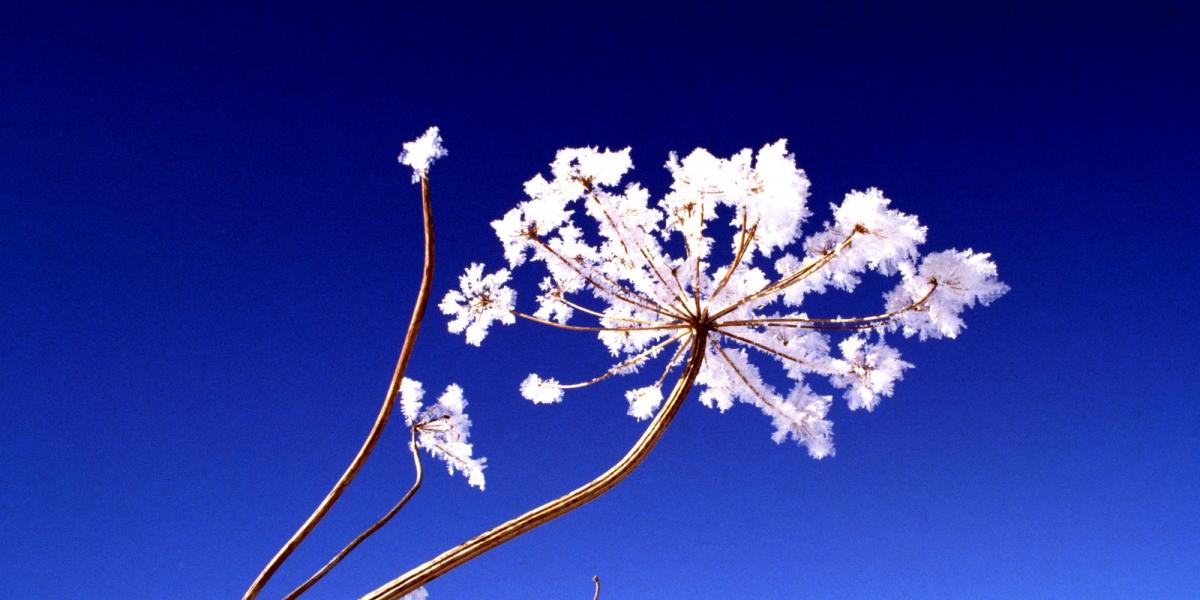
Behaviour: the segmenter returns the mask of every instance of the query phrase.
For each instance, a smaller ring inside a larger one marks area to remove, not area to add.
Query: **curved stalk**
[[[700,370],[704,357],[708,331],[704,326],[693,334],[691,356],[683,374],[653,420],[637,441],[619,461],[599,476],[565,495],[544,504],[473,538],[447,551],[363,596],[363,600],[396,600],[455,568],[506,542],[588,503],[614,487],[637,468],[653,449],[680,408]]]
[[[331,570],[364,541],[389,522],[408,502],[420,488],[423,480],[423,470],[416,438],[418,429],[414,426],[411,430],[410,450],[412,454],[415,470],[415,479],[413,484],[403,496],[388,512],[360,534],[306,581],[287,595],[283,600],[294,600],[318,582]]]
[[[409,325],[392,378],[375,421],[361,447],[347,468],[315,510],[267,564],[252,583],[243,596],[243,600],[253,600],[283,563],[315,527],[347,488],[373,450],[392,412],[397,394],[413,349],[415,340],[425,313],[432,284],[434,265],[434,234],[430,195],[430,185],[427,177],[421,177],[421,192],[425,242],[424,247],[424,263],[421,282]]]
[[[594,593],[593,600],[599,600],[600,594],[600,581],[598,576],[593,576],[593,580],[595,589]]]
[[[617,332],[646,331],[674,329],[685,329],[690,326],[681,321],[675,321],[665,322],[666,324],[659,325],[620,327],[605,327],[587,326],[567,325],[544,319],[513,310],[511,312],[514,316],[544,325],[574,331]]]

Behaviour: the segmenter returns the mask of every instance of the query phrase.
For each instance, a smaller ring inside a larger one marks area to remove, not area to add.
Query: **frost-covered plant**
[[[872,410],[911,366],[885,338],[892,332],[921,338],[955,338],[964,327],[960,313],[978,303],[987,304],[1007,291],[987,253],[951,250],[920,256],[927,229],[913,216],[896,210],[880,190],[853,191],[832,207],[831,218],[802,240],[802,227],[809,216],[809,181],[781,140],[753,152],[748,148],[726,159],[699,148],[681,159],[673,154],[665,165],[674,178],[669,192],[656,200],[637,182],[622,182],[632,165],[629,148],[614,152],[581,147],[561,150],[550,167],[550,178],[537,175],[524,184],[528,198],[493,223],[509,267],[486,275],[482,264],[472,264],[439,306],[451,318],[450,329],[478,346],[493,323],[511,324],[518,317],[554,327],[593,332],[618,362],[591,381],[567,384],[533,373],[519,387],[523,396],[536,403],[560,402],[564,390],[588,386],[613,376],[636,373],[660,355],[667,356],[659,376],[625,393],[630,416],[649,419],[664,401],[662,387],[670,371],[684,361],[700,336],[703,361],[695,378],[701,403],[724,412],[737,401],[757,407],[773,421],[775,442],[793,439],[817,459],[833,454],[829,396],[814,392],[809,381],[820,376],[842,390],[850,408]],[[810,315],[803,307],[810,296],[833,290],[852,292],[868,272],[898,279],[878,314],[854,317]],[[530,261],[542,263],[546,269],[532,314],[517,311],[509,273]],[[781,365],[791,384],[779,390],[763,377],[751,354],[759,353]],[[723,230],[729,232],[730,260],[713,259]],[[592,321],[577,325],[577,315]]]
[[[482,263],[472,263],[440,304],[452,332],[464,334],[468,344],[480,345],[493,323],[513,324],[519,318],[562,329],[595,333],[617,363],[589,381],[565,384],[552,377],[532,373],[519,385],[522,396],[538,404],[561,402],[564,391],[639,372],[660,356],[666,356],[655,376],[625,392],[629,415],[652,421],[628,453],[607,471],[572,491],[458,545],[363,596],[373,600],[399,598],[486,551],[589,502],[620,482],[647,457],[695,383],[701,404],[723,411],[738,402],[755,406],[772,419],[775,442],[793,439],[817,459],[833,454],[829,396],[815,392],[809,382],[820,377],[842,391],[850,408],[872,410],[911,366],[887,340],[889,333],[924,339],[956,337],[963,329],[962,312],[978,303],[986,305],[1006,292],[987,253],[953,250],[920,255],[927,231],[915,217],[896,210],[880,190],[853,191],[832,207],[830,218],[802,239],[802,227],[808,218],[809,181],[781,140],[753,152],[749,148],[725,159],[698,148],[683,159],[672,154],[666,165],[674,179],[669,192],[654,201],[645,187],[623,180],[632,165],[629,152],[570,147],[557,153],[548,177],[538,174],[524,184],[527,199],[492,223],[509,266],[487,273]],[[833,290],[853,292],[868,272],[896,279],[879,313],[863,316],[811,315],[804,308],[807,298]],[[533,261],[545,266],[533,313],[517,311],[510,271]],[[781,391],[763,377],[754,352],[779,365],[790,383]],[[682,372],[667,395],[662,389],[672,370],[681,365]],[[728,231],[728,261],[714,248]]]
[[[595,333],[617,363],[589,381],[565,384],[551,377],[531,373],[519,386],[522,396],[538,404],[561,402],[565,391],[638,372],[662,355],[661,373],[624,393],[631,417],[653,420],[624,457],[601,475],[568,493],[460,544],[363,596],[370,599],[424,600],[424,584],[497,546],[589,502],[619,483],[648,456],[695,383],[701,404],[724,412],[738,402],[755,406],[772,419],[776,443],[792,438],[817,459],[832,455],[831,396],[817,393],[809,383],[819,377],[841,391],[850,409],[873,409],[910,367],[887,337],[954,338],[965,328],[961,313],[977,304],[987,305],[1007,291],[987,253],[953,250],[920,255],[927,231],[914,216],[897,211],[879,189],[849,192],[822,225],[802,238],[802,227],[808,218],[808,180],[781,139],[754,152],[748,149],[724,159],[698,148],[682,160],[672,153],[666,165],[673,178],[670,191],[653,201],[647,189],[622,179],[632,166],[629,152],[576,148],[562,149],[551,165],[549,178],[538,174],[524,184],[528,198],[493,223],[509,267],[487,273],[482,263],[472,263],[440,304],[452,332],[464,334],[468,344],[481,345],[493,323],[512,324],[519,318],[562,329]],[[376,422],[350,466],[310,517],[261,572],[243,598],[252,600],[279,566],[332,506],[371,452],[398,398],[410,433],[416,481],[396,505],[287,598],[296,598],[395,514],[419,488],[422,478],[420,448],[445,462],[451,474],[462,473],[470,485],[483,489],[485,460],[474,456],[462,390],[452,383],[433,405],[422,405],[424,387],[404,375],[428,299],[435,259],[428,173],[431,161],[446,155],[437,127],[405,146],[399,162],[413,168],[413,181],[421,183],[426,259],[413,314],[393,377]],[[868,272],[896,279],[877,314],[863,316],[811,315],[804,308],[809,297],[833,290],[853,292]],[[531,261],[545,266],[533,313],[518,312],[510,272]],[[780,391],[762,375],[755,353],[778,365],[789,383]],[[663,385],[677,365],[682,372],[666,395]],[[716,243],[728,233],[728,260]]]

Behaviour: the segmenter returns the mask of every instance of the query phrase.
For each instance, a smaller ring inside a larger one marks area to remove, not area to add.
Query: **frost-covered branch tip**
[[[841,391],[850,408],[872,410],[911,366],[885,339],[889,333],[926,338],[953,338],[963,330],[963,310],[992,301],[1007,292],[988,254],[951,250],[920,256],[928,232],[915,216],[898,211],[879,188],[851,192],[831,207],[828,220],[803,237],[800,231],[809,217],[809,180],[781,139],[754,152],[749,148],[723,159],[699,148],[682,158],[672,153],[665,166],[674,178],[669,191],[656,200],[638,183],[621,181],[632,167],[630,150],[560,149],[547,176],[536,175],[523,186],[528,198],[492,223],[509,267],[486,275],[482,263],[473,263],[440,305],[452,318],[449,329],[478,346],[493,323],[515,323],[514,316],[562,329],[593,332],[616,359],[616,365],[585,382],[562,384],[553,378],[531,375],[521,383],[521,395],[538,404],[561,402],[564,391],[635,373],[657,361],[655,382],[627,392],[628,413],[638,419],[649,418],[663,402],[662,384],[701,330],[708,334],[696,383],[701,404],[724,411],[737,402],[756,406],[773,421],[775,441],[796,440],[818,459],[833,453],[832,424],[827,418],[832,396],[815,391],[813,382]],[[853,292],[867,275],[897,279],[878,314],[862,316],[812,316],[802,309],[810,296],[832,291]],[[545,266],[533,315],[516,312],[510,272],[531,261]],[[783,373],[787,388],[777,388],[778,376],[764,376],[764,367]],[[728,235],[728,245],[717,245],[718,234]],[[769,361],[750,360],[753,353]]]
[[[443,146],[438,126],[431,126],[420,138],[403,144],[403,149],[398,158],[399,162],[412,168],[413,172],[412,180],[415,184],[428,175],[429,168],[433,161],[446,155],[447,151]]]
[[[458,471],[466,477],[470,485],[483,490],[485,486],[484,470],[486,466],[486,457],[473,458],[473,446],[469,441],[471,421],[464,411],[467,404],[461,388],[452,383],[434,404],[426,407],[422,403],[425,393],[422,383],[405,377],[400,387],[401,411],[407,424],[417,432],[417,444],[436,458],[445,462],[451,476]]]

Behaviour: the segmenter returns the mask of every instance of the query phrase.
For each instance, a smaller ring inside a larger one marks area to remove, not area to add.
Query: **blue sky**
[[[611,494],[432,583],[432,598],[590,598],[592,574],[601,575],[607,598],[1192,598],[1200,596],[1200,490],[1197,379],[1198,229],[1197,20],[1177,4],[973,9],[921,6],[663,8],[412,6],[250,8],[207,4],[185,7],[5,6],[0,35],[0,595],[13,598],[235,598],[318,501],[355,451],[378,408],[408,317],[420,265],[417,189],[394,161],[402,143],[437,123],[452,154],[435,166],[439,243],[438,298],[471,260],[497,265],[503,257],[488,224],[521,199],[521,185],[565,145],[633,146],[636,178],[661,193],[667,152],[702,146],[722,155],[785,137],[811,179],[817,223],[847,190],[875,185],[929,226],[928,250],[970,247],[992,253],[1012,291],[989,309],[972,311],[960,340],[898,344],[914,368],[873,414],[833,409],[838,455],[818,463],[795,445],[771,443],[769,420],[745,405],[721,415],[690,401],[646,464]],[[530,370],[572,379],[605,369],[604,348],[586,336],[523,325],[494,331],[481,349],[466,347],[434,312],[423,329],[409,374],[437,390],[454,381],[466,389],[478,449],[491,461],[483,494],[434,467],[411,507],[310,593],[316,599],[358,595],[479,531],[586,481],[617,459],[642,429],[624,414],[627,380],[570,394],[561,406],[532,406],[515,391]],[[412,478],[401,427],[395,426],[341,503],[268,587],[266,598],[285,593],[395,500]]]

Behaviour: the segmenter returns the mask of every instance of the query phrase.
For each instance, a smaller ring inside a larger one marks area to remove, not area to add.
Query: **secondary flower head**
[[[414,184],[428,175],[429,168],[433,161],[446,155],[447,151],[443,146],[438,127],[432,126],[423,135],[415,140],[403,144],[403,150],[398,158],[399,162],[412,168],[414,172],[412,179]]]
[[[532,315],[516,311],[507,268],[485,276],[481,264],[472,264],[441,304],[453,332],[465,332],[469,343],[478,345],[493,322],[511,323],[518,317],[559,328],[595,333],[618,363],[590,381],[570,384],[532,374],[520,385],[523,396],[537,403],[558,403],[565,391],[639,371],[660,356],[667,357],[654,381],[626,392],[629,415],[648,419],[663,402],[662,384],[703,339],[701,366],[695,381],[702,404],[724,411],[737,402],[758,406],[774,423],[774,441],[795,440],[817,458],[833,454],[832,426],[827,416],[833,398],[813,390],[811,380],[828,379],[827,387],[842,389],[851,409],[873,409],[911,366],[884,339],[889,332],[923,338],[956,336],[963,327],[961,315],[966,308],[989,303],[1006,291],[988,254],[951,251],[919,256],[927,231],[914,216],[895,210],[881,190],[852,191],[832,207],[831,219],[801,240],[802,227],[809,216],[809,181],[781,140],[755,151],[747,149],[723,159],[699,148],[681,159],[673,153],[665,166],[674,178],[669,192],[655,201],[637,182],[621,183],[632,165],[629,148],[618,151],[578,148],[559,150],[547,178],[539,174],[524,184],[528,198],[493,223],[511,269],[536,261],[546,267]],[[813,317],[801,310],[807,296],[832,290],[853,291],[869,272],[898,280],[878,315]],[[781,391],[764,377],[750,353],[766,356],[785,377],[787,389]],[[729,245],[715,243],[720,235],[729,235]]]
[[[453,317],[449,324],[450,331],[454,333],[466,333],[466,342],[476,346],[480,345],[492,323],[498,321],[505,324],[511,324],[515,322],[514,312],[515,292],[508,286],[509,272],[503,269],[488,275],[483,275],[484,264],[473,263],[459,279],[461,289],[449,291],[438,306],[442,312]]]
[[[433,405],[424,406],[422,402],[425,392],[422,383],[405,377],[400,386],[401,410],[407,425],[415,429],[417,436],[417,445],[435,457],[445,462],[451,475],[457,472],[462,473],[468,480],[469,485],[484,490],[485,482],[483,471],[486,467],[486,459],[473,457],[473,446],[469,441],[471,421],[464,411],[467,403],[459,386],[452,383]]]

